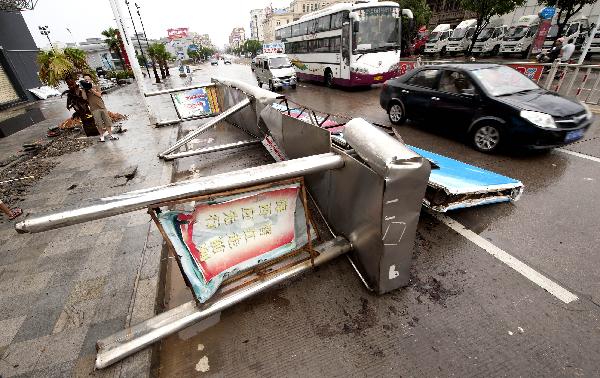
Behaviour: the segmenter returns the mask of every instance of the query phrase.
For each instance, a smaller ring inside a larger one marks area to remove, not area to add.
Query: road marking
[[[596,162],[600,163],[600,158],[572,151],[560,148],[557,148],[558,151],[568,154],[578,157],[590,160]]]
[[[499,260],[507,265],[560,300],[565,303],[569,303],[578,299],[577,296],[546,277],[511,255],[494,245],[490,242],[449,217],[445,215],[428,212],[433,216],[440,221]]]

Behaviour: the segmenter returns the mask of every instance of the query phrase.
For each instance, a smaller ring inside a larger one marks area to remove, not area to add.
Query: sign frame
[[[320,254],[314,249],[311,231],[315,233],[316,240],[322,240],[321,236],[310,213],[304,177],[298,177],[290,179],[259,185],[207,195],[190,197],[172,201],[168,201],[148,207],[148,212],[153,220],[166,243],[170,254],[177,262],[179,269],[186,284],[190,290],[195,301],[198,306],[205,306],[232,292],[243,288],[248,285],[264,279],[270,275],[274,274],[281,270],[288,269],[295,265],[309,261],[314,267],[314,259]],[[307,243],[292,251],[275,259],[263,262],[224,280],[214,295],[204,302],[200,302],[184,272],[184,268],[173,244],[159,219],[162,207],[172,207],[180,204],[217,198],[254,192],[266,189],[279,187],[292,184],[299,184],[299,197],[304,210],[307,234]]]

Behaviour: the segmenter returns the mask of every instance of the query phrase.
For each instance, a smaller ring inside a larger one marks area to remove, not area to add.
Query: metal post
[[[284,282],[309,270],[326,263],[351,250],[351,245],[344,237],[338,237],[314,248],[320,254],[314,258],[314,265],[310,259],[276,273],[263,280],[227,295],[211,304],[200,308],[192,301],[158,315],[139,324],[97,342],[98,353],[95,366],[98,370],[111,365],[140,350],[170,335],[226,309],[269,288]]]
[[[27,218],[14,226],[18,233],[35,233],[105,218],[138,210],[169,201],[216,193],[292,178],[343,167],[345,162],[340,155],[330,152],[322,154],[279,162],[201,178],[122,194],[113,197],[103,198],[89,205],[56,213]]]
[[[588,52],[595,35],[599,27],[600,19],[600,15],[599,15],[596,20],[596,21],[595,25],[587,39],[585,45],[584,49],[583,49],[580,58],[579,56],[578,64],[583,64],[585,58]]]
[[[136,38],[138,42],[138,46],[140,47],[140,52],[143,58],[144,58],[146,71],[147,71],[148,77],[150,77],[150,74],[146,58],[142,48],[138,33],[131,12],[129,5],[129,1],[125,0],[125,2],[132,24]],[[137,60],[137,56],[136,54],[136,58]]]
[[[174,151],[178,148],[187,143],[195,137],[209,128],[224,120],[224,119],[249,105],[250,105],[250,100],[246,98],[244,100],[228,109],[201,126],[197,129],[191,132],[183,138],[179,140],[172,146],[163,152],[159,154],[159,157],[163,157],[168,154]]]
[[[153,125],[157,122],[157,118],[143,93],[145,93],[143,77],[139,64],[135,58],[135,53],[133,48],[129,41],[126,31],[124,20],[118,0],[109,0],[115,18],[120,32],[127,55],[134,58],[129,60],[132,68],[137,86],[142,98],[142,101],[147,111],[150,123]]]
[[[147,47],[148,51],[150,48],[147,35],[145,31],[145,26],[144,26],[140,11],[140,7],[136,2],[135,4],[137,11],[138,17],[139,17],[142,28],[146,42]],[[155,78],[156,83],[161,83],[161,79],[159,78],[154,59],[152,59],[152,65],[153,71]]]
[[[172,160],[180,158],[203,154],[239,148],[260,143],[261,141],[257,139],[253,139],[249,140],[245,140],[237,142],[215,146],[192,150],[174,154],[170,154],[162,157],[166,160]]]
[[[551,68],[546,79],[546,83],[545,83],[544,87],[546,90],[550,90],[552,84],[557,71],[558,67],[560,61],[558,59],[553,62],[552,63]]]

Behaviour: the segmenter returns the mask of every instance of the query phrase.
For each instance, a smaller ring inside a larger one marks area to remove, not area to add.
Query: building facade
[[[80,43],[77,47],[86,53],[86,61],[91,68],[95,69],[100,67],[106,70],[121,70],[123,69],[120,61],[117,55],[112,53],[102,38],[89,38],[85,41]]]
[[[39,67],[37,63],[37,58],[39,51],[20,12],[8,12],[0,11],[0,109],[9,107],[24,101],[32,101],[36,99],[28,90],[42,85],[38,76]]]
[[[294,21],[299,19],[302,15],[324,8],[337,3],[353,3],[357,1],[353,0],[322,0],[318,1],[314,0],[292,0],[288,9],[290,13],[292,13]]]
[[[230,33],[229,40],[229,46],[233,49],[238,48],[243,45],[244,41],[246,40],[245,33],[245,29],[242,27],[236,27],[238,28],[233,28],[232,32]]]
[[[265,18],[265,9],[254,9],[250,11],[250,38],[255,40],[264,41],[264,30],[263,26]]]
[[[269,8],[265,16],[265,19],[263,24],[264,40],[265,43],[270,43],[275,41],[275,29],[279,27],[287,24],[294,21],[294,14],[287,9],[277,9]]]

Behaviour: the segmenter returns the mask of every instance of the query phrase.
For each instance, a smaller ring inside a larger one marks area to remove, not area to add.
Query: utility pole
[[[119,4],[119,0],[109,0],[120,33],[123,40],[123,44],[128,56],[135,57],[135,52],[133,47],[129,40],[124,22],[124,18]],[[157,118],[149,104],[146,96],[145,95],[145,91],[142,72],[137,59],[130,59],[130,62],[139,91],[148,114],[150,123],[154,126],[157,122]]]
[[[135,6],[137,10],[138,17],[139,17],[142,28],[146,42],[147,48],[149,51],[150,45],[149,47],[148,39],[140,12],[140,6],[136,3],[134,3]],[[155,62],[153,58],[152,60],[152,65],[153,71],[155,78],[156,83],[161,83],[161,81],[158,75]]]
[[[143,51],[139,37],[139,35],[136,29],[135,23],[133,19],[129,5],[129,1],[125,0],[125,3],[127,7],[130,18],[131,21],[133,26],[134,32],[138,42],[138,47],[139,45],[141,55],[144,60],[144,64],[148,75],[148,77],[150,77],[150,73],[148,67],[147,60]],[[136,58],[137,60],[137,55]]]
[[[50,45],[53,50],[54,48],[51,41],[49,36],[50,32],[49,27],[47,26],[38,26],[38,28],[40,32],[41,35],[45,35],[47,38]]]

